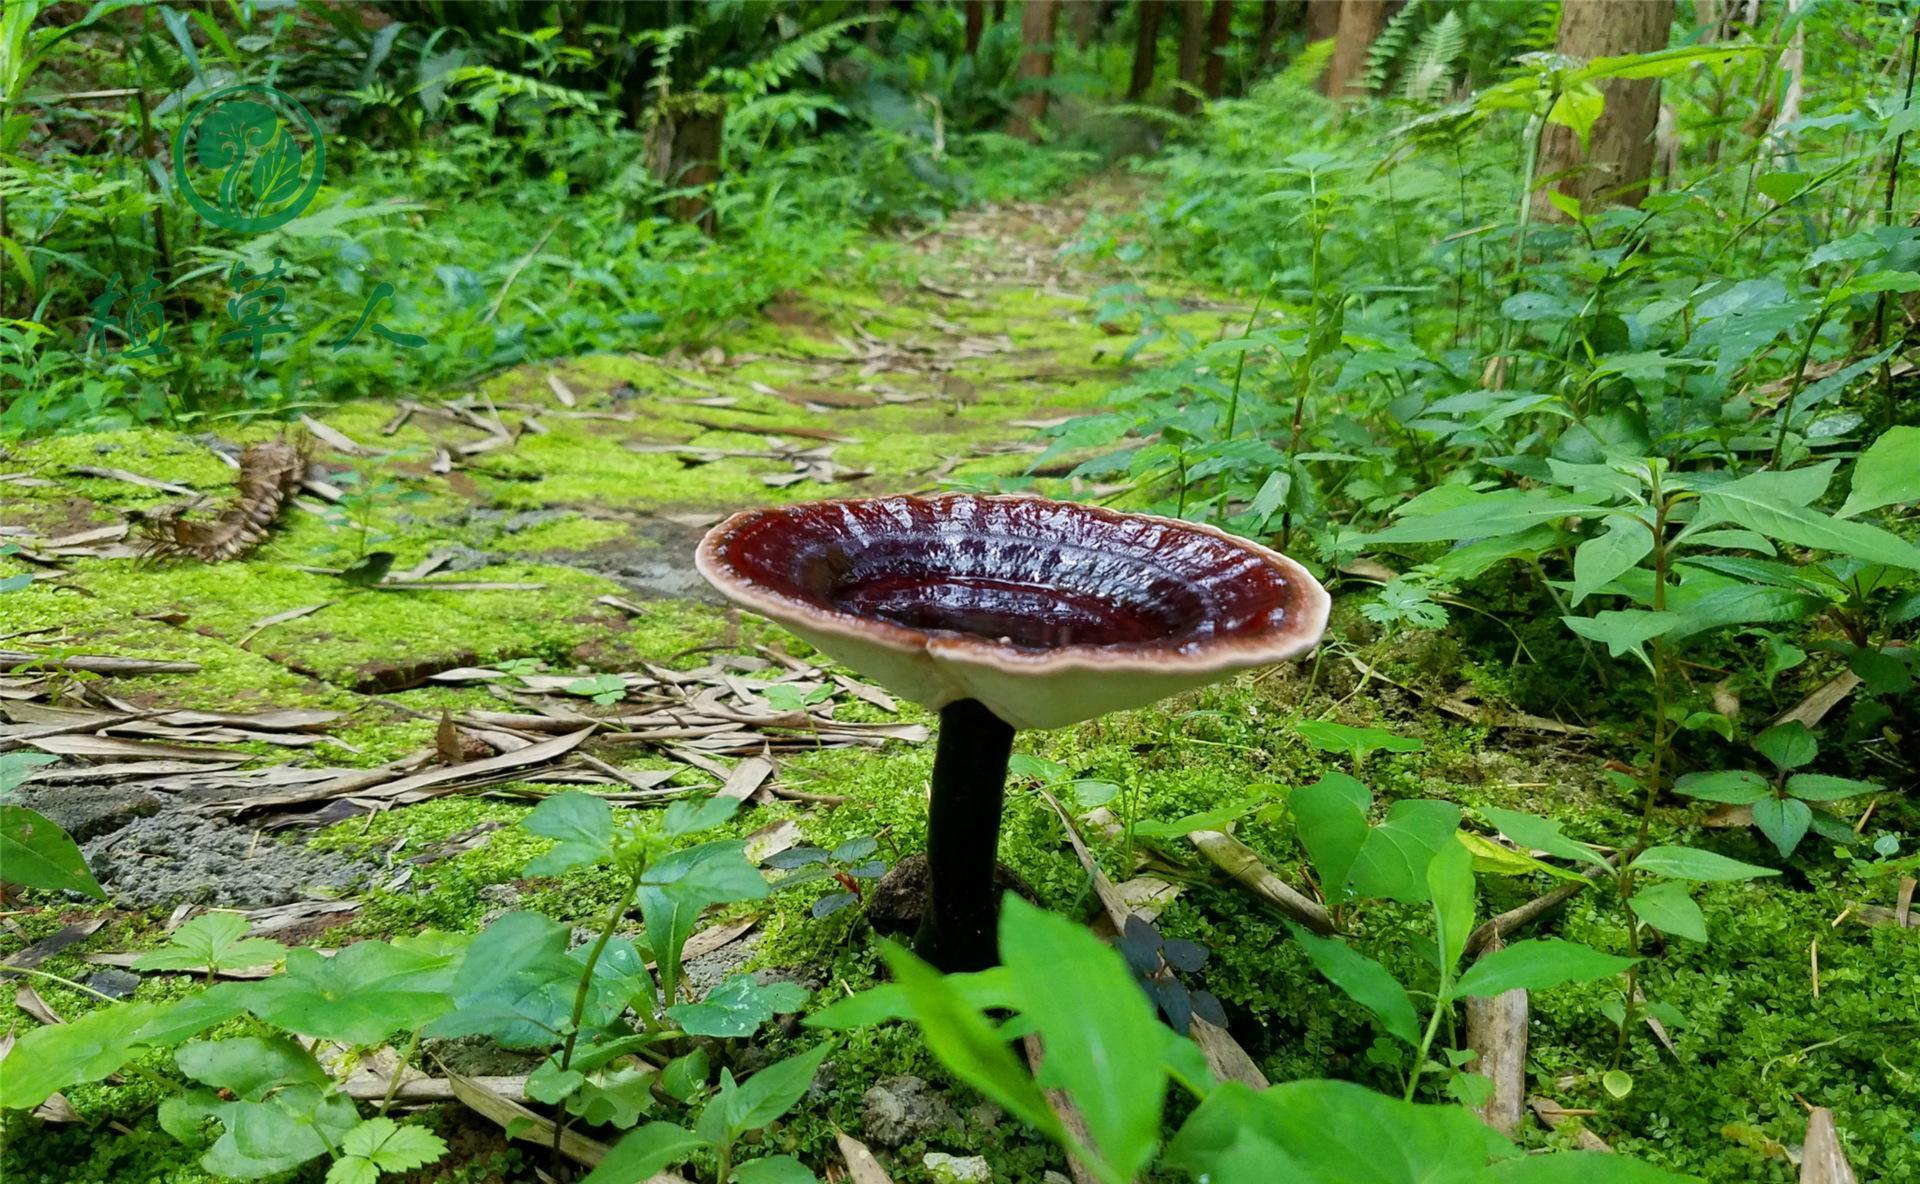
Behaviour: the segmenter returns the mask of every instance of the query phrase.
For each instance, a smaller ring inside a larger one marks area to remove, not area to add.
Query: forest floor
[[[719,602],[691,568],[695,540],[730,510],[771,502],[904,491],[1017,477],[1035,460],[1037,428],[1083,411],[1157,356],[1124,357],[1132,331],[1098,323],[1105,286],[1139,282],[1203,339],[1246,314],[1240,301],[1169,278],[1088,268],[1062,256],[1091,216],[1138,193],[1106,180],[1049,204],[993,206],[862,248],[839,280],[783,299],[701,350],[655,357],[613,352],[513,369],[462,391],[328,407],[304,429],[314,478],[257,552],[219,564],[143,559],[141,516],[190,498],[227,498],[239,448],[277,435],[276,425],[63,436],[0,451],[0,536],[36,558],[32,586],[0,596],[0,650],[28,651],[32,663],[0,678],[0,711],[62,758],[21,796],[77,833],[112,906],[22,910],[1,918],[0,954],[51,938],[42,967],[110,991],[130,988],[112,956],[155,945],[188,905],[243,909],[259,933],[292,944],[476,927],[511,906],[591,925],[613,890],[582,875],[528,881],[520,870],[542,842],[513,828],[534,796],[594,781],[638,804],[725,785],[754,804],[732,824],[756,855],[874,835],[889,862],[922,846],[928,715],[813,661],[803,645]],[[1116,819],[1176,819],[1337,767],[1290,728],[1296,710],[1395,729],[1418,746],[1362,761],[1376,793],[1532,808],[1597,836],[1633,808],[1605,775],[1608,738],[1496,711],[1505,677],[1439,636],[1377,638],[1347,603],[1335,616],[1345,642],[1319,660],[1024,743],[1077,778],[1118,784],[1120,797],[1082,818],[1108,876],[1213,955],[1200,981],[1227,1004],[1235,1036],[1268,1078],[1365,1074],[1368,1021],[1315,977],[1272,914],[1181,841],[1120,839]],[[1693,1010],[1672,1051],[1634,1042],[1635,1093],[1610,1099],[1597,1086],[1615,1039],[1598,1017],[1601,988],[1569,988],[1535,1024],[1535,1077],[1559,1104],[1588,1114],[1536,1139],[1570,1143],[1584,1124],[1620,1146],[1724,1179],[1785,1179],[1795,1072],[1852,1078],[1889,1147],[1906,1075],[1871,1041],[1801,1052],[1834,1032],[1913,1018],[1879,997],[1907,958],[1889,931],[1852,925],[1823,940],[1811,997],[1805,939],[1852,903],[1832,887],[1713,886],[1703,899],[1723,939],[1662,977],[1661,996]],[[908,1029],[866,1033],[840,1053],[830,1100],[790,1134],[798,1147],[831,1147],[831,1122],[863,1136],[910,1182],[928,1151],[986,1155],[1010,1179],[1036,1179],[1058,1156],[950,1088]],[[833,994],[873,980],[876,958],[857,908],[813,917],[831,882],[723,913],[697,938],[696,984],[743,965],[780,969]],[[1003,855],[1051,907],[1085,912],[1089,879],[1044,794],[1015,791],[1008,805]],[[190,1154],[89,1139],[72,1126],[12,1140],[7,1160],[61,1168],[63,1181],[193,1179]],[[1777,992],[1794,998],[1755,1050],[1785,1059],[1771,1085],[1740,1069],[1690,1080],[1685,1065],[1719,1065],[1749,1010]],[[1256,809],[1237,833],[1294,884],[1303,861],[1288,828]],[[0,1007],[0,1025],[86,1005],[83,995],[48,986]],[[497,1133],[453,1117],[481,1180],[511,1169]],[[80,655],[193,664],[165,673],[98,674],[70,669]],[[463,1072],[512,1076],[524,1062],[474,1048],[441,1050]],[[800,711],[838,747],[737,718]],[[394,556],[384,582],[363,585],[335,574],[377,551]],[[71,1092],[76,1118],[116,1114],[109,1089]],[[1604,920],[1576,902],[1566,932],[1608,945]],[[580,739],[582,718],[638,712],[648,722]],[[1064,464],[1037,475],[1038,490],[1108,495],[1069,483]],[[1489,891],[1489,913],[1535,893],[1524,879]]]

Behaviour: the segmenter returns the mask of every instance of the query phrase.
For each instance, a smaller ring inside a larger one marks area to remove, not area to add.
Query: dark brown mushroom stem
[[[928,836],[929,898],[915,943],[920,955],[944,972],[977,971],[998,964],[997,935],[996,856],[1004,789],[1014,730],[975,699],[964,699],[943,706],[932,776]]]

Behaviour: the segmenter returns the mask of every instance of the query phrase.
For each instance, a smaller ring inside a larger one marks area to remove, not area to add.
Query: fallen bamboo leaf
[[[106,919],[102,917],[82,922],[69,923],[59,930],[15,952],[0,960],[0,977],[4,977],[8,968],[31,969],[47,959],[92,935],[105,925]]]
[[[447,1071],[443,1065],[442,1070],[455,1098],[470,1109],[501,1126],[511,1138],[524,1140],[543,1146],[554,1146],[554,1124],[527,1107],[489,1088],[478,1079]],[[610,1150],[608,1145],[585,1137],[570,1129],[562,1129],[559,1135],[558,1150],[576,1162],[591,1167],[601,1162]]]
[[[449,768],[443,768],[413,775],[368,791],[364,795],[390,800],[397,805],[425,800],[452,791],[442,786],[455,782],[548,764],[567,754],[586,740],[597,729],[590,727],[513,752]]]
[[[836,1128],[835,1133],[837,1147],[848,1169],[847,1179],[853,1184],[893,1184],[890,1177],[867,1146]]]
[[[1207,830],[1191,832],[1187,837],[1203,854],[1237,883],[1258,898],[1311,931],[1324,936],[1334,933],[1332,921],[1325,908],[1292,888],[1266,867],[1256,852],[1227,833]]]
[[[240,637],[235,643],[238,648],[245,648],[253,638],[266,629],[276,625],[311,615],[337,602],[330,599],[319,603],[288,610],[263,618],[252,623],[247,632]]]
[[[100,674],[133,676],[176,673],[196,673],[202,669],[196,662],[129,658],[101,655],[70,655],[57,657],[0,649],[0,671],[31,669],[37,671],[65,671]]]
[[[569,387],[558,375],[548,374],[547,381],[549,386],[558,401],[565,407],[570,409],[577,406],[577,400],[574,393]]]
[[[793,819],[783,819],[762,827],[748,835],[744,842],[744,854],[748,861],[758,865],[775,855],[792,848],[801,840],[800,826]]]
[[[1841,673],[1809,694],[1797,705],[1774,718],[1772,726],[1796,721],[1814,729],[1828,712],[1849,696],[1863,682],[1858,675],[1849,670]]]
[[[113,480],[155,490],[189,497],[198,496],[199,492],[191,487],[147,477],[123,469],[92,466],[71,466],[66,471],[73,474]]]
[[[30,985],[22,985],[17,990],[13,1001],[15,1006],[44,1025],[59,1025],[65,1022]]]
[[[1528,1099],[1528,1104],[1535,1114],[1549,1129],[1556,1130],[1576,1116],[1553,1100],[1539,1096],[1533,1096]],[[1611,1146],[1591,1131],[1581,1125],[1576,1127],[1574,1137],[1579,1149],[1588,1151],[1613,1152]]]
[[[753,797],[774,771],[773,762],[760,757],[749,757],[734,767],[716,796],[744,802]]]
[[[27,742],[29,746],[57,755],[72,756],[126,756],[159,759],[167,758],[198,761],[243,763],[255,759],[254,754],[226,752],[212,749],[197,749],[144,741],[94,736],[67,736],[37,738]]]
[[[368,450],[344,434],[307,414],[302,413],[299,421],[309,434],[335,450],[349,456],[359,457],[367,454]]]

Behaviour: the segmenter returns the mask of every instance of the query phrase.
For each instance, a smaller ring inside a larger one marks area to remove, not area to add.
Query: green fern
[[[1275,78],[1275,85],[1281,89],[1301,91],[1311,89],[1319,78],[1325,72],[1333,54],[1335,41],[1332,37],[1307,45]]]
[[[1561,14],[1561,0],[1542,0],[1529,13],[1513,53],[1551,50],[1556,46]]]
[[[725,88],[736,101],[749,101],[763,97],[814,60],[848,29],[869,23],[879,18],[867,15],[832,22],[794,38],[744,67],[711,69],[701,83],[700,90]]]
[[[1393,65],[1412,40],[1415,28],[1420,22],[1423,12],[1423,0],[1409,0],[1405,7],[1395,14],[1369,48],[1365,80],[1366,87],[1370,92],[1379,93],[1385,90]]]
[[[1423,32],[1403,73],[1402,89],[1405,98],[1418,102],[1433,101],[1443,94],[1454,76],[1456,65],[1466,50],[1467,43],[1465,26],[1456,12],[1448,12],[1441,20]]]

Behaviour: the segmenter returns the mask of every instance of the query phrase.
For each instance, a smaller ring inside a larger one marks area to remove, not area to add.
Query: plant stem
[[[1794,371],[1793,380],[1779,414],[1779,422],[1769,467],[1778,468],[1781,462],[1785,438],[1794,408],[1794,404],[1804,383],[1807,365],[1813,345],[1830,312],[1832,306],[1824,302],[1805,336]]]
[[[919,954],[945,973],[982,970],[998,963],[996,932],[998,897],[995,889],[997,844],[1005,780],[1015,730],[975,700],[965,699],[943,706],[932,775],[928,827],[929,896],[915,944]]]
[[[645,871],[644,864],[633,869],[623,892],[610,911],[588,955],[580,975],[559,1068],[563,1071],[568,1069],[575,1050],[594,970],[613,933],[631,905]],[[557,1114],[555,1119],[552,1149],[556,1160],[560,1153],[560,1143],[567,1123]]]
[[[1310,286],[1310,313],[1308,331],[1308,348],[1300,369],[1290,427],[1287,457],[1288,486],[1283,505],[1280,550],[1285,551],[1290,543],[1296,462],[1304,418],[1304,406],[1324,335],[1320,324],[1324,306],[1322,294],[1322,262],[1325,228],[1315,173],[1309,172]]]
[[[1429,1052],[1438,1030],[1442,1015],[1448,1010],[1448,1006],[1437,996],[1434,1008],[1416,1054],[1415,1062],[1409,1074],[1403,1100],[1408,1102],[1412,1101]]]
[[[10,966],[5,968],[8,974],[24,974],[45,979],[77,991],[92,995],[108,1003],[118,1003],[115,998],[83,984],[49,972],[26,966]]]
[[[1906,136],[1903,131],[1895,140],[1889,166],[1884,197],[1882,226],[1891,226]],[[1915,82],[1915,67],[1920,61],[1920,15],[1916,15],[1908,51],[1908,66],[1904,92],[1903,111],[1912,107]],[[1895,415],[1890,359],[1881,363],[1880,374],[1886,428],[1894,427]],[[1877,328],[1876,344],[1883,349],[1887,347],[1889,292],[1881,291],[1876,299],[1875,320]]]

